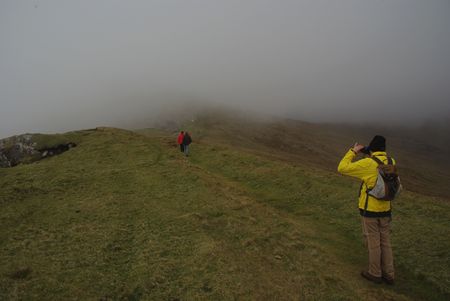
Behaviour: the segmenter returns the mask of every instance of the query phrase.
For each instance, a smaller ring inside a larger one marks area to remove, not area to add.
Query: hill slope
[[[428,128],[385,127],[369,125],[333,124],[318,124],[286,119],[264,119],[253,116],[248,116],[235,112],[222,111],[218,110],[199,114],[181,126],[191,131],[198,139],[216,143],[220,143],[269,157],[319,168],[334,172],[339,161],[343,155],[353,143],[357,141],[367,145],[375,134],[381,134],[387,137],[388,151],[398,162],[403,184],[410,190],[423,194],[437,196],[450,200],[450,162],[448,158],[450,154],[450,128],[436,126]]]
[[[276,300],[446,300],[450,295],[450,278],[449,205],[441,200],[406,192],[395,206],[393,241],[399,283],[392,287],[373,285],[361,279],[357,272],[365,266],[366,255],[361,243],[355,196],[358,183],[326,171],[272,158],[219,143],[204,140],[192,145],[192,157],[184,158],[174,143],[175,135],[153,130],[136,133],[114,129],[71,133],[71,138],[79,146],[61,155],[31,164],[0,170],[0,299],[75,300],[229,300],[237,299]]]

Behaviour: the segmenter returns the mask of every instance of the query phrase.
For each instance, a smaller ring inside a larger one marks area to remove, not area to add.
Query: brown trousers
[[[394,279],[394,274],[393,255],[390,240],[390,225],[391,217],[374,218],[362,217],[362,227],[365,245],[368,249],[369,257],[369,267],[368,271],[372,276],[379,277],[383,276],[387,278]]]

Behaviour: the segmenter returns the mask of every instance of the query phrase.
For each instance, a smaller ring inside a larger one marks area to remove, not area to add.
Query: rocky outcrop
[[[64,144],[60,144],[54,147],[52,147],[44,149],[41,150],[41,157],[43,158],[60,154],[76,146],[76,144],[71,142],[70,143]]]
[[[11,165],[7,157],[0,151],[0,168],[5,167],[11,167]]]
[[[33,134],[25,134],[23,135],[15,136],[0,140],[0,167],[12,167],[22,163],[29,163],[48,157],[60,154],[77,145],[71,142],[43,148],[39,148],[39,145],[33,141]]]
[[[1,140],[0,141],[0,167],[11,167],[16,165],[31,158],[38,157],[40,153],[35,149],[36,145],[32,140],[32,135],[28,134],[24,134],[26,135],[15,136]]]

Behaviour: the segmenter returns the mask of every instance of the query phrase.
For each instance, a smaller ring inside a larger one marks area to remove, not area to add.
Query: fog
[[[183,109],[190,103],[229,106],[238,110],[319,122],[375,122],[417,124],[426,120],[436,120],[450,117],[450,0],[429,0],[280,1],[184,0],[175,1],[55,0],[0,0],[0,137],[27,132],[65,131],[105,125],[130,127],[144,125],[168,110]]]

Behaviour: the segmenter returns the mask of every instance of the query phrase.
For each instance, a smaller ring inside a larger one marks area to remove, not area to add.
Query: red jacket
[[[177,139],[178,144],[182,144],[183,143],[184,135],[185,134],[180,133]]]

